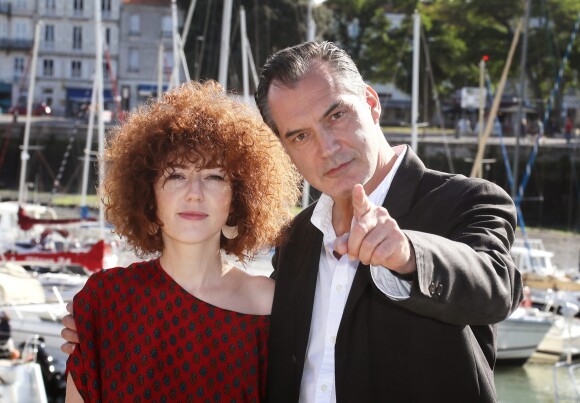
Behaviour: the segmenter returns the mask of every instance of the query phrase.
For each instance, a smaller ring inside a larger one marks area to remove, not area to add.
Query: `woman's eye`
[[[182,179],[185,177],[181,174],[177,173],[172,173],[168,175],[167,176],[166,180],[171,180]]]
[[[223,181],[225,180],[225,177],[220,175],[215,174],[211,175],[210,175],[206,178],[210,180]]]

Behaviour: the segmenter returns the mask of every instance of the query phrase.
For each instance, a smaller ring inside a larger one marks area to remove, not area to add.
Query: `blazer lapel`
[[[384,202],[383,205],[394,219],[398,221],[408,213],[412,205],[413,197],[425,170],[425,166],[409,146],[407,147],[405,156],[394,177]],[[369,267],[360,263],[354,278],[341,321],[341,327],[344,320],[352,314],[357,303],[364,291],[373,281],[371,277]]]
[[[302,378],[303,364],[309,338],[311,322],[321,250],[323,239],[322,233],[309,222],[302,241],[298,249],[295,251],[301,255],[295,260],[297,264],[298,273],[295,286],[296,294],[294,300],[296,302],[295,311],[296,334],[295,335],[295,349],[297,361],[302,365],[297,365],[298,381]]]

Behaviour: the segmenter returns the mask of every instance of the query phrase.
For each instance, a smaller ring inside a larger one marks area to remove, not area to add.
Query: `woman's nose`
[[[186,189],[187,191],[187,197],[188,199],[199,200],[203,199],[203,188],[201,178],[195,177],[189,179],[187,185]]]

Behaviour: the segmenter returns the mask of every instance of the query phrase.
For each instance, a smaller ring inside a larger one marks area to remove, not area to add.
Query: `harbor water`
[[[497,367],[495,371],[495,379],[499,403],[540,403],[563,402],[579,402],[571,383],[567,370],[564,368],[557,369],[557,389],[554,383],[554,364],[542,364],[528,363],[523,366],[507,367]],[[556,389],[559,395],[554,394]]]

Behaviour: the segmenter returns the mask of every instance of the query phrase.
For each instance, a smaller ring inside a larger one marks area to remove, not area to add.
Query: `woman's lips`
[[[189,212],[182,212],[177,214],[182,218],[190,220],[201,220],[207,217],[208,215],[202,212],[193,211],[191,212],[187,211]]]

